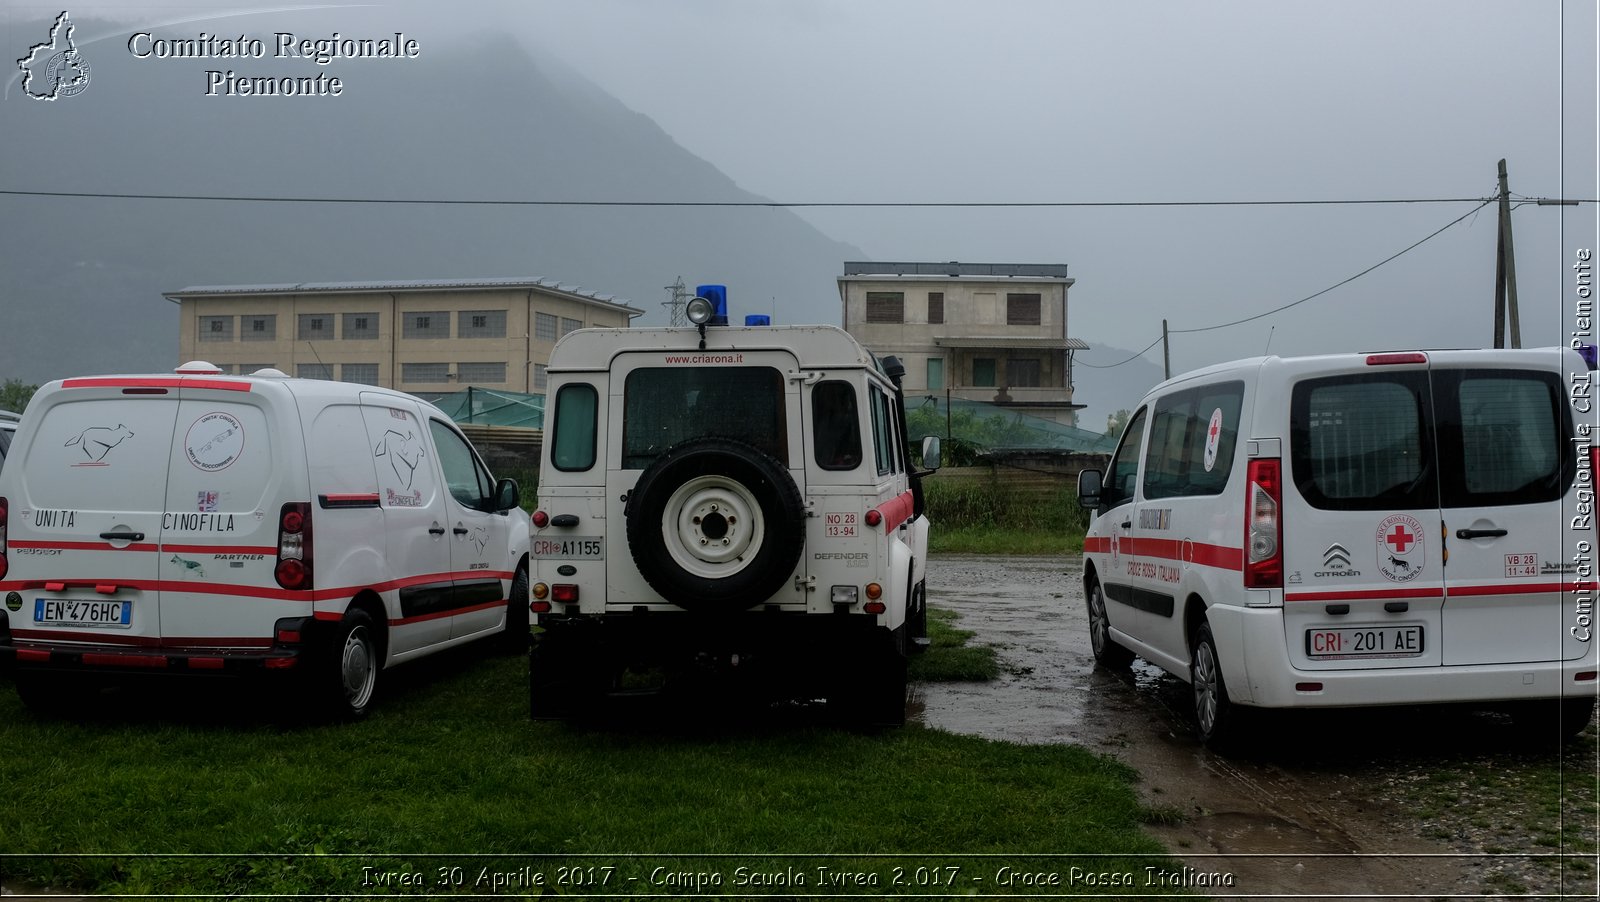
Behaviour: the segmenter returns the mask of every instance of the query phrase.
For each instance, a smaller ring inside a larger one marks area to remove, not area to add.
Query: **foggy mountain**
[[[760,201],[655,126],[573,72],[542,60],[508,37],[485,34],[454,47],[435,41],[415,60],[340,60],[324,68],[303,61],[136,59],[126,47],[133,27],[76,20],[75,42],[93,77],[85,91],[47,103],[22,96],[15,80],[0,107],[7,147],[0,161],[0,189],[40,191],[253,196],[621,201]],[[868,255],[825,236],[785,209],[682,207],[372,205],[0,196],[6,228],[0,247],[0,377],[36,382],[75,374],[164,370],[177,365],[177,309],[161,292],[205,284],[480,277],[545,277],[616,296],[647,312],[643,322],[662,322],[665,287],[681,275],[687,284],[726,282],[733,313],[775,312],[774,322],[839,322],[836,276],[843,261]],[[206,69],[231,69],[250,75],[339,75],[346,85],[340,97],[206,97]],[[12,21],[10,33],[48,39],[50,19]]]

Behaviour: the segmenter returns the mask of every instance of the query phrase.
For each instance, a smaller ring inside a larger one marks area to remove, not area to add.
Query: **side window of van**
[[[1145,429],[1147,408],[1140,408],[1134,415],[1125,431],[1121,442],[1111,461],[1103,491],[1105,502],[1108,506],[1116,506],[1132,500],[1135,491],[1138,463]]]
[[[1161,398],[1155,406],[1151,421],[1151,437],[1144,478],[1144,498],[1151,499],[1184,496],[1220,495],[1227,485],[1235,450],[1243,390],[1243,382],[1234,381],[1174,393]]]
[[[1375,375],[1353,375],[1305,380],[1294,387],[1291,405],[1291,461],[1294,480],[1300,493],[1314,507],[1331,510],[1403,510],[1438,506],[1432,435],[1425,425],[1433,422],[1426,373],[1418,371]]]
[[[597,392],[593,385],[577,383],[563,386],[556,392],[552,439],[552,463],[557,470],[567,472],[590,470],[596,459],[597,413]]]
[[[1542,503],[1561,499],[1575,476],[1576,462],[1568,437],[1572,431],[1558,376],[1548,372],[1485,370],[1435,371],[1435,396],[1439,404],[1439,439],[1441,458],[1452,463],[1442,470],[1443,507],[1451,507]]]
[[[850,383],[839,381],[826,381],[816,385],[812,393],[814,456],[818,466],[826,470],[853,470],[861,463],[862,453],[859,417],[855,388]]]
[[[892,418],[891,411],[892,403],[881,389],[874,387],[870,389],[872,422],[874,434],[874,443],[878,475],[885,475],[898,468],[897,428]]]
[[[466,442],[452,429],[436,420],[430,420],[429,425],[439,455],[441,468],[450,494],[463,506],[477,510],[491,510],[493,483],[488,474],[479,463]]]

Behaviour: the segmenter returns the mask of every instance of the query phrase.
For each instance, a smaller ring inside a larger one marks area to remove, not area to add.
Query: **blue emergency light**
[[[762,314],[746,314],[744,325],[749,326],[771,326],[771,316]]]
[[[696,296],[709,300],[712,304],[713,311],[710,319],[706,324],[713,326],[728,326],[727,297],[727,290],[725,285],[698,285],[695,290]]]

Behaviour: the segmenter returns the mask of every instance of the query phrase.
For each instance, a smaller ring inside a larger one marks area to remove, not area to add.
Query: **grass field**
[[[931,553],[1047,555],[1081,552],[1088,516],[1078,505],[1073,489],[1067,485],[1049,496],[1033,496],[1005,491],[996,485],[973,481],[942,481],[935,476],[925,482],[928,515],[932,523],[929,542]]]
[[[1073,874],[1131,874],[1174,865],[1145,834],[1129,768],[1075,748],[1016,746],[914,727],[878,733],[853,732],[833,725],[818,705],[746,710],[703,697],[675,706],[645,699],[582,726],[531,722],[526,715],[526,662],[467,649],[394,671],[377,710],[365,722],[336,726],[305,725],[285,717],[282,697],[232,684],[181,684],[115,692],[99,709],[60,719],[37,720],[0,681],[0,719],[7,723],[0,772],[8,809],[0,867],[8,883],[114,893],[319,893],[530,891],[749,895],[779,891],[749,880],[770,879],[792,896],[824,892],[1006,892],[1001,873],[1049,873],[1071,886]],[[863,879],[836,887],[824,883],[857,872]],[[945,631],[945,650],[964,639]],[[1078,892],[1114,891],[1078,882]]]

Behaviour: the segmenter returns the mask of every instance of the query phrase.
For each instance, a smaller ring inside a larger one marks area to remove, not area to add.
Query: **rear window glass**
[[[1435,373],[1436,396],[1441,399],[1439,439],[1444,459],[1461,463],[1444,469],[1442,481],[1444,507],[1542,503],[1562,498],[1574,478],[1576,461],[1570,446],[1571,425],[1558,376],[1552,373],[1497,370],[1445,371]]]
[[[669,448],[686,441],[708,437],[719,437],[747,443],[788,465],[783,376],[772,367],[660,368],[639,368],[629,374],[625,384],[623,469],[643,469]]]
[[[1336,510],[1412,509],[1438,506],[1431,436],[1423,425],[1430,422],[1426,372],[1410,372],[1375,375],[1362,374],[1303,381],[1294,387],[1292,405],[1291,456],[1294,480],[1301,494],[1313,507]]]

